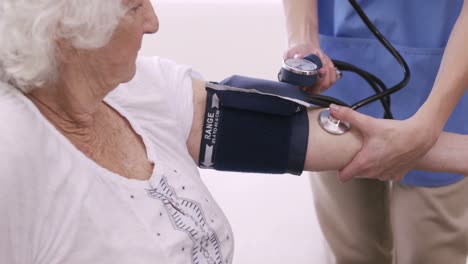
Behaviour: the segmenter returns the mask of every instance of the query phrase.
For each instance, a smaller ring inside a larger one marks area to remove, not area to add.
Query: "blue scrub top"
[[[411,117],[427,99],[438,71],[442,56],[451,31],[462,7],[463,0],[393,0],[389,1],[379,0],[360,0],[358,2],[371,20],[381,32],[399,51],[408,63],[411,71],[411,79],[408,85],[402,90],[391,96],[391,106],[395,119],[405,119]],[[404,77],[400,66],[387,50],[379,43],[361,20],[347,0],[319,0],[319,26],[321,47],[330,58],[341,60],[354,64],[374,74],[382,79],[388,87],[395,85]],[[373,90],[362,80],[353,74],[345,72],[343,78],[327,91],[326,95],[336,97],[348,103],[353,104],[364,98],[373,94]],[[434,173],[412,170],[401,183],[413,185],[431,187],[448,185],[463,179],[463,176],[447,173]],[[468,130],[468,122],[463,118],[468,111],[468,95],[464,95],[446,124],[445,131],[467,134]],[[358,110],[361,112],[379,118],[383,117],[383,110],[379,101]]]

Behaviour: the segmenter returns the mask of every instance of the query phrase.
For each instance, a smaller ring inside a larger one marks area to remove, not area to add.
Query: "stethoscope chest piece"
[[[322,128],[329,133],[336,135],[341,135],[350,130],[351,126],[349,123],[339,120],[333,117],[330,112],[329,109],[324,109],[326,110],[321,111],[319,115],[319,123]]]

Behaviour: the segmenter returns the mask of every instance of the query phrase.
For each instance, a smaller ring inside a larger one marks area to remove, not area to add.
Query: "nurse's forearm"
[[[306,43],[311,43],[317,47],[319,46],[317,8],[317,0],[283,0],[284,10],[286,18],[287,29],[288,35],[288,44],[290,47],[297,44]]]
[[[468,86],[468,54],[466,51],[466,43],[468,43],[468,5],[465,3],[450,36],[431,94],[415,116],[422,123],[431,124],[431,128],[435,130],[437,133],[441,131],[451,113]]]
[[[468,136],[454,133],[442,132],[436,143],[428,153],[418,161],[416,169],[424,170],[428,171],[449,172],[457,173],[467,175],[468,173],[468,164],[467,160],[468,154]]]
[[[353,129],[349,132],[339,136],[332,135],[324,131],[318,124],[318,113],[322,110],[309,110],[309,140],[305,165],[305,170],[310,171],[318,171],[337,170],[341,169],[347,165],[362,147],[362,140],[360,135],[357,131]],[[463,174],[468,174],[468,162],[465,161],[468,156],[468,136],[443,132],[432,149],[422,158],[418,161],[416,169],[428,171],[443,172],[449,172]]]

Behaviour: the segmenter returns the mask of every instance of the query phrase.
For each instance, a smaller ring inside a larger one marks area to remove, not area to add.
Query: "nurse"
[[[445,173],[433,173],[409,170],[415,160],[431,148],[442,130],[466,134],[468,130],[466,115],[468,111],[468,99],[464,92],[468,84],[468,53],[465,48],[468,41],[468,6],[461,0],[435,1],[414,0],[410,1],[402,0],[385,1],[369,0],[358,2],[374,24],[399,51],[408,63],[411,70],[411,79],[407,87],[391,96],[392,113],[398,121],[375,119],[383,117],[383,110],[378,102],[360,109],[361,114],[344,107],[331,106],[333,115],[342,120],[347,121],[364,133],[364,147],[342,171],[321,173],[321,177],[311,177],[318,217],[324,234],[338,263],[391,263],[394,258],[398,264],[432,263],[465,263],[468,250],[468,180],[461,175]],[[283,0],[287,24],[289,46],[284,58],[299,57],[312,53],[319,55],[324,63],[317,86],[307,88],[312,92],[322,92],[351,104],[374,93],[363,80],[351,74],[345,74],[337,83],[331,58],[350,62],[380,77],[390,88],[404,77],[401,68],[395,60],[372,35],[347,0]],[[363,177],[374,179],[357,179],[344,184],[338,181],[337,174],[342,181]],[[388,180],[394,180],[391,189]]]

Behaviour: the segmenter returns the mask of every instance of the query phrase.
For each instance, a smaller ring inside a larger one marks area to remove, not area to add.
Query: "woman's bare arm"
[[[338,170],[346,166],[361,148],[363,143],[362,139],[358,131],[353,129],[349,132],[338,136],[332,135],[324,131],[317,123],[319,110],[309,110],[309,142],[308,146],[305,166],[305,170],[310,171],[315,171]],[[428,153],[417,161],[415,169],[437,172],[449,172],[461,174],[468,174],[468,166],[467,162],[468,156],[468,136],[454,133],[443,132],[436,143]]]
[[[207,94],[204,81],[193,79],[193,101],[194,109],[192,126],[189,137],[187,141],[187,146],[190,154],[196,163],[198,164],[199,158],[199,154],[201,143],[202,132],[203,120],[206,107],[206,102]]]
[[[317,108],[308,111],[309,121],[309,136],[306,159],[304,169],[308,171],[323,171],[340,169],[349,163],[357,152],[361,149],[362,143],[361,136],[356,130],[352,129],[348,132],[339,136],[330,134],[321,128],[318,122],[318,115],[322,109]]]
[[[362,139],[360,134],[357,130],[351,129],[351,131],[340,136],[332,135],[324,131],[318,124],[318,115],[321,109],[311,109],[308,111],[309,119],[309,140],[307,148],[307,154],[304,169],[307,171],[315,171],[338,170],[346,166],[362,147]],[[468,156],[468,136],[457,134],[444,132],[435,145],[425,156],[418,161],[416,169],[429,171],[448,172],[463,174],[468,174],[468,164],[465,160]],[[193,86],[194,117],[190,135],[187,144],[189,152],[195,161],[198,162],[202,131],[203,121],[206,104],[206,97],[205,82],[194,79]]]

